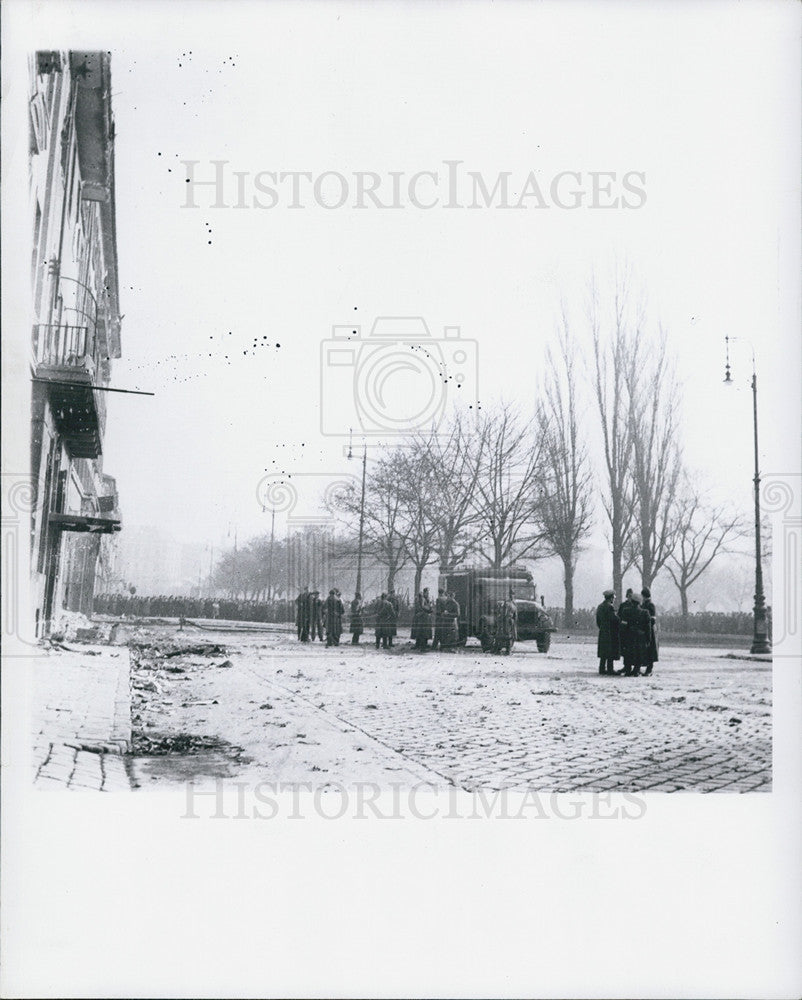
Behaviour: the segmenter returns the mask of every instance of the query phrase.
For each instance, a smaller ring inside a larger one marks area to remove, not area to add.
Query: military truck
[[[495,649],[495,611],[498,603],[508,600],[512,592],[517,610],[517,637],[519,641],[536,641],[539,652],[547,652],[550,646],[551,634],[555,629],[552,620],[545,610],[543,598],[539,600],[531,572],[521,568],[511,568],[499,570],[483,567],[471,567],[440,575],[438,586],[453,593],[460,606],[459,632],[462,645],[471,636],[478,638],[486,651]]]

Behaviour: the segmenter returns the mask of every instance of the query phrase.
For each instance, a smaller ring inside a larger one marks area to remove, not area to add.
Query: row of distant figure
[[[644,587],[639,595],[630,588],[626,592],[625,599],[616,610],[614,604],[616,596],[614,590],[605,590],[603,594],[604,600],[597,608],[596,623],[599,630],[597,649],[600,675],[650,676],[658,659],[657,620],[655,606],[651,599],[651,589]],[[623,670],[615,671],[614,662],[623,659]]]
[[[135,617],[148,617],[216,619],[279,623],[291,620],[293,611],[292,599],[266,601],[212,597],[190,597],[178,595],[144,595],[125,593],[97,594],[94,599],[94,612],[101,614]]]
[[[411,636],[418,650],[430,648],[453,649],[460,641],[459,628],[460,606],[454,595],[441,588],[436,599],[432,600],[428,588],[424,588],[417,596],[414,604]],[[332,588],[326,597],[322,598],[319,591],[304,588],[296,599],[296,631],[300,642],[325,641],[326,647],[339,645],[344,629],[345,606],[339,588]],[[397,634],[400,600],[393,591],[385,592],[367,605],[358,591],[349,604],[349,629],[352,645],[358,645],[368,622],[372,623],[376,648],[391,648]]]

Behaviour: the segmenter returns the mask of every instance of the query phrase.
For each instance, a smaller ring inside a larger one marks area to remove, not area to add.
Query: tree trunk
[[[415,572],[414,589],[414,595],[416,598],[421,588],[422,575],[423,571],[423,566],[416,566]]]
[[[574,588],[573,583],[574,569],[571,558],[564,561],[564,579],[565,593],[564,616],[563,628],[567,628],[571,627],[573,623],[574,605]]]
[[[687,626],[689,614],[688,597],[688,586],[680,586],[679,589],[681,605],[681,613],[683,621],[683,626],[687,632]]]
[[[623,597],[623,582],[622,559],[621,545],[614,542],[612,548],[613,580],[613,589],[618,597]]]

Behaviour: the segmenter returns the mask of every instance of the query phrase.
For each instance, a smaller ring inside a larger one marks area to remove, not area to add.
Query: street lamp
[[[362,594],[362,571],[364,528],[365,506],[366,472],[366,441],[363,441],[362,473],[359,530],[357,573],[355,589],[356,593]],[[353,457],[352,446],[352,429],[349,433],[349,448],[347,457],[349,460]]]
[[[761,560],[760,480],[758,443],[757,402],[757,382],[754,347],[750,344],[752,351],[752,371],[751,386],[753,397],[754,459],[755,548],[755,587],[753,617],[754,621],[753,641],[750,652],[754,654],[765,654],[771,652],[771,645],[768,636],[767,620]],[[731,375],[729,357],[729,341],[737,339],[726,336],[725,340],[726,348],[726,359],[724,384],[728,386],[734,384]]]

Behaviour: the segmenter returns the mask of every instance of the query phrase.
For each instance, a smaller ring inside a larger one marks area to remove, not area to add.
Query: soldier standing
[[[393,614],[392,621],[389,626],[389,646],[393,647],[393,640],[397,634],[397,624],[400,606],[400,602],[398,597],[392,589],[387,593],[387,600],[393,610]]]
[[[431,649],[435,650],[440,646],[447,644],[446,624],[446,592],[444,588],[439,588],[438,592],[438,596],[435,601],[434,614],[434,635]]]
[[[344,610],[343,604],[341,600],[338,596],[336,591],[333,587],[330,591],[325,603],[326,635],[326,646],[339,645],[342,628],[342,617]]]
[[[598,607],[596,613],[596,623],[599,630],[597,649],[597,655],[599,659],[599,675],[613,675],[615,671],[613,665],[614,661],[620,658],[619,631],[619,620],[613,605],[615,594],[613,590],[605,590],[603,594],[604,600]]]
[[[324,637],[323,630],[322,610],[323,604],[318,590],[313,590],[309,596],[309,607],[310,637],[313,642],[316,636],[322,642]]]
[[[446,641],[445,645],[449,648],[453,648],[457,646],[459,642],[459,624],[460,606],[455,597],[454,592],[447,592],[446,596],[444,614],[446,619],[445,626],[445,633]]]
[[[637,602],[637,595],[632,595],[636,610],[634,614],[630,625],[633,629],[633,665],[632,676],[641,676],[641,668],[648,665],[651,625],[651,617],[649,611]]]
[[[363,613],[363,604],[361,594],[357,591],[350,605],[350,631],[352,635],[352,645],[359,645],[359,638],[363,632],[364,628]]]
[[[517,638],[517,609],[511,591],[509,600],[497,602],[495,613],[495,651],[499,652],[503,649],[510,653]]]
[[[652,675],[654,663],[658,661],[658,647],[656,629],[656,609],[654,604],[651,599],[651,593],[649,587],[644,587],[641,592],[643,599],[643,609],[649,612],[650,619],[647,655],[645,661],[645,676]]]
[[[637,601],[633,601],[633,588],[627,588],[625,599],[620,605],[618,610],[619,626],[619,639],[620,651],[623,662],[623,668],[619,673],[627,676],[631,674],[634,661],[634,629],[632,624],[637,607]]]
[[[411,637],[415,642],[416,649],[425,650],[429,641],[432,637],[432,608],[428,588],[424,588],[422,592],[417,595],[413,615],[413,621]]]
[[[308,586],[305,586],[295,600],[296,606],[296,627],[298,639],[303,642],[308,641],[309,635],[309,596]]]
[[[386,593],[382,593],[379,599],[376,610],[375,643],[377,649],[381,643],[382,648],[389,648],[391,637],[391,630],[394,618],[394,610],[392,604],[388,601]]]

